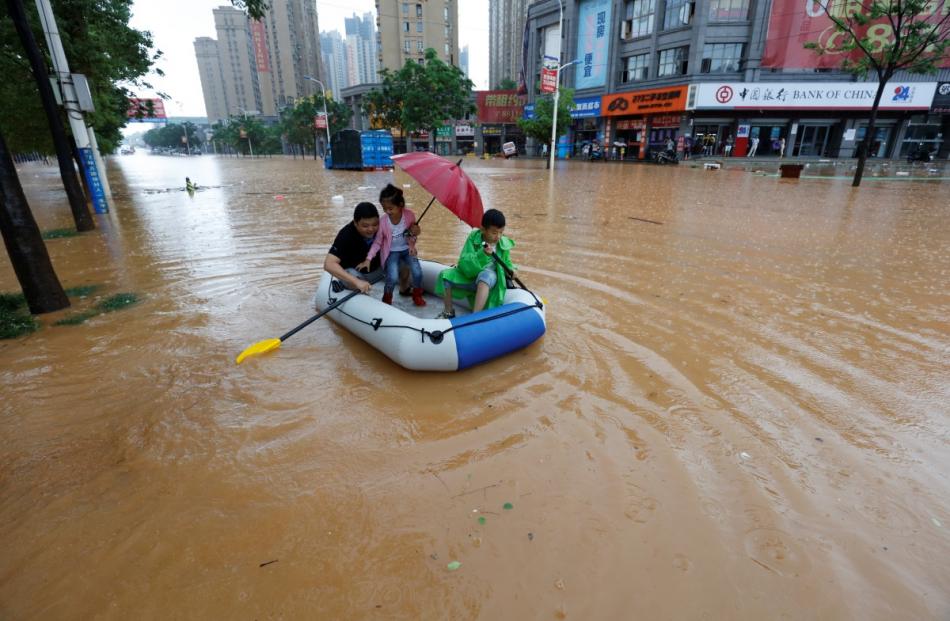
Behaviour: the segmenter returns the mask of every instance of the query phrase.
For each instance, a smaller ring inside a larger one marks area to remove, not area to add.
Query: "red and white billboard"
[[[327,118],[321,114],[314,116],[314,127],[317,129],[327,129]]]
[[[553,93],[557,90],[558,70],[558,59],[550,56],[545,56],[543,60],[543,65],[541,70],[540,93]]]
[[[825,68],[831,69],[840,67],[845,57],[840,47],[848,40],[837,29],[822,7],[827,6],[834,16],[846,19],[857,11],[866,11],[871,3],[851,0],[773,0],[765,49],[761,63],[761,67],[800,69]],[[863,29],[871,43],[890,43],[894,41],[893,28],[886,17],[869,22]],[[945,17],[950,10],[950,2],[930,2],[929,7],[934,13],[929,20],[936,22]],[[858,60],[863,53],[859,50],[853,50],[849,55],[852,60]],[[805,44],[816,44],[824,53],[820,54],[815,50],[805,48]],[[946,67],[950,65],[950,56],[939,65]]]
[[[255,60],[258,72],[270,72],[268,52],[266,42],[266,28],[264,22],[257,20],[250,20],[253,43],[255,56]]]
[[[515,90],[500,90],[496,91],[476,91],[476,101],[478,121],[483,123],[514,124],[518,119],[522,118],[526,97]]]
[[[165,120],[167,118],[164,106],[164,101],[160,98],[128,98],[129,106],[127,112],[127,118],[131,121],[139,121],[144,122]]]

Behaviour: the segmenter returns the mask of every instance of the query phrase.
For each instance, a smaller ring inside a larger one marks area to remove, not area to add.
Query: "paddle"
[[[533,292],[524,285],[524,284],[504,262],[500,258],[493,250],[492,252],[492,256],[497,263],[501,265],[505,273],[509,278],[513,279],[516,284],[526,291],[528,291],[538,302],[539,306],[543,307],[544,301],[538,299]],[[487,242],[483,242],[483,247],[487,249],[488,245]]]
[[[248,357],[267,353],[279,348],[283,341],[292,336],[326,314],[330,311],[346,302],[351,298],[360,293],[359,289],[351,292],[342,298],[331,304],[315,315],[283,335],[277,339],[266,339],[258,342],[248,347],[239,354],[236,359],[236,364],[239,364]],[[382,277],[381,276],[370,281],[372,283],[378,282]]]

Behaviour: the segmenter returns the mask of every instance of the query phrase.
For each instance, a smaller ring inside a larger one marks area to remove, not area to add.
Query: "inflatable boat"
[[[451,319],[434,319],[443,307],[443,301],[432,294],[438,274],[449,266],[430,261],[420,260],[427,307],[415,307],[410,298],[395,294],[392,306],[382,303],[383,282],[375,283],[370,294],[354,296],[328,312],[328,317],[374,347],[395,362],[408,369],[424,371],[454,371],[464,369],[528,346],[543,335],[546,327],[544,305],[530,290],[508,287],[503,305],[476,313],[470,313],[466,300],[455,300],[456,317]],[[350,292],[328,273],[324,273],[313,301],[316,310],[321,311]]]

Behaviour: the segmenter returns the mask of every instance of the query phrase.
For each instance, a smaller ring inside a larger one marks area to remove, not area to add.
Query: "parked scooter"
[[[929,162],[933,161],[933,154],[922,142],[915,151],[908,153],[907,159],[908,163],[921,162]]]
[[[679,162],[676,152],[667,150],[658,150],[654,152],[653,157],[654,162],[658,164],[678,164]]]

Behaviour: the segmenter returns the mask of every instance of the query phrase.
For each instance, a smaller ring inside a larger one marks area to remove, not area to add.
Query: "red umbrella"
[[[455,163],[429,152],[414,152],[392,156],[392,160],[414,179],[436,199],[463,221],[475,228],[480,226],[483,213],[483,206],[479,191],[473,182],[461,169],[461,160]],[[418,220],[420,221],[431,205],[432,200]]]

